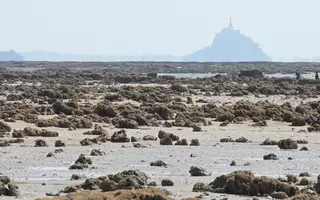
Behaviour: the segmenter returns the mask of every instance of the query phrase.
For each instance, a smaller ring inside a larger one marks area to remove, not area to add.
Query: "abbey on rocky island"
[[[229,25],[225,28],[219,33],[217,33],[212,44],[211,45],[193,53],[185,56],[183,58],[184,61],[212,62],[227,62],[258,61],[271,61],[271,58],[264,53],[260,48],[258,44],[253,41],[252,38],[246,36],[242,34],[239,30],[235,30],[233,26],[231,18],[230,19]]]

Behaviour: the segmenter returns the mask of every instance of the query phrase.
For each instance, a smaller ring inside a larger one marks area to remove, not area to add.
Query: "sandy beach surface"
[[[302,172],[308,172],[312,175],[311,180],[315,180],[319,172],[320,161],[319,156],[319,146],[320,140],[319,133],[310,133],[306,131],[306,127],[292,127],[289,123],[272,121],[267,121],[268,127],[254,127],[252,122],[247,122],[240,124],[231,124],[226,127],[220,127],[218,122],[213,121],[213,125],[202,127],[203,132],[193,132],[191,128],[174,127],[170,128],[158,127],[141,127],[137,129],[126,131],[129,137],[133,136],[140,138],[146,135],[152,135],[157,137],[159,130],[173,133],[189,141],[196,138],[200,141],[201,146],[160,146],[158,141],[138,141],[148,148],[134,148],[132,143],[113,143],[109,142],[98,145],[94,144],[90,146],[80,146],[79,141],[85,138],[95,137],[82,134],[89,129],[79,129],[72,131],[65,129],[52,127],[47,129],[59,132],[59,138],[45,138],[49,147],[34,147],[34,141],[39,138],[29,137],[25,139],[25,143],[0,148],[1,173],[6,174],[19,186],[21,195],[18,199],[33,199],[44,196],[48,193],[56,194],[66,186],[79,184],[85,180],[74,181],[70,180],[72,174],[84,175],[88,178],[111,174],[130,169],[137,169],[146,173],[151,181],[155,181],[159,184],[163,178],[168,178],[174,182],[174,187],[164,187],[173,193],[173,197],[177,199],[202,195],[204,199],[222,199],[226,197],[230,199],[250,199],[250,198],[223,194],[205,193],[192,193],[192,186],[198,182],[210,183],[219,175],[229,173],[236,170],[251,170],[256,176],[283,177],[287,174],[297,175]],[[287,150],[281,150],[276,146],[265,146],[259,145],[268,138],[278,141],[285,138],[300,139],[305,139],[310,143],[298,146],[305,146],[311,151]],[[106,156],[91,157],[93,164],[89,169],[81,170],[68,170],[80,154],[89,155],[92,149],[99,149],[106,152]],[[191,166],[198,166],[204,168],[213,175],[202,177],[190,177],[189,170]],[[54,154],[54,157],[46,157],[47,153],[55,151],[54,142],[58,139],[64,141],[67,146],[62,148],[64,152]],[[248,139],[250,143],[219,143],[221,138],[229,137],[236,139],[243,136]],[[21,129],[36,126],[22,121],[7,123],[14,129]],[[286,99],[277,96],[271,97],[267,100],[282,103],[289,100],[292,104],[298,103],[294,98]],[[217,97],[212,97],[212,100],[233,103],[241,98]],[[167,163],[169,167],[151,167],[149,162],[161,160]],[[272,153],[277,154],[279,161],[263,160],[263,156]],[[101,124],[111,134],[118,130],[111,125]],[[252,101],[258,101],[255,97],[243,98]],[[229,166],[234,159],[236,166]],[[11,199],[11,197],[0,197],[0,199]],[[192,153],[196,157],[189,157]],[[290,156],[293,160],[287,160]]]

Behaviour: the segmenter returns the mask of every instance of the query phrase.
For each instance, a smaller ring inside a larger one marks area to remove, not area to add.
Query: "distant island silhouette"
[[[12,50],[8,51],[0,51],[0,61],[24,61],[24,57],[22,56],[18,53]]]
[[[183,57],[183,61],[211,62],[230,62],[253,61],[271,61],[271,58],[266,55],[260,48],[258,44],[254,42],[251,38],[245,36],[245,35],[241,34],[239,30],[235,30],[233,26],[231,18],[230,19],[229,26],[225,28],[219,33],[215,37],[213,42],[210,47],[206,47],[198,51]]]

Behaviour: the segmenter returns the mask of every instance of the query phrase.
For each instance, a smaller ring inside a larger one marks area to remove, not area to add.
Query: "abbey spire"
[[[229,26],[227,26],[231,29],[233,29],[232,18],[230,16],[229,22]]]
[[[213,41],[210,46],[207,46],[197,51],[187,55],[182,59],[185,61],[192,62],[196,61],[201,62],[228,62],[261,61],[271,61],[271,58],[264,53],[261,49],[258,44],[253,41],[252,38],[246,36],[239,31],[241,30],[235,30],[233,25],[232,18],[230,17],[228,26],[224,27],[221,31],[216,34]]]

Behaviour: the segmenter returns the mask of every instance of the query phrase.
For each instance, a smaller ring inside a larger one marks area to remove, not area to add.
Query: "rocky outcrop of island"
[[[1,51],[0,54],[0,61],[24,61],[24,57],[22,56],[16,52],[12,50],[8,51]]]
[[[258,44],[254,42],[251,38],[244,35],[238,30],[234,30],[231,20],[229,26],[223,29],[220,33],[216,34],[213,42],[211,45],[191,54],[184,56],[183,61],[214,62],[232,62],[255,61],[271,61],[271,58],[266,55],[260,48]]]

